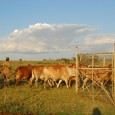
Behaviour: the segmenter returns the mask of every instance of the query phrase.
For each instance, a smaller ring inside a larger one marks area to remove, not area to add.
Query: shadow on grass
[[[99,107],[95,107],[92,112],[92,115],[102,115],[101,112],[98,108]]]
[[[0,88],[1,90],[4,86],[3,81],[3,79],[0,79]]]

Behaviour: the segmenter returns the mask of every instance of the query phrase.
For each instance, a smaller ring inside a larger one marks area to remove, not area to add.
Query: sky
[[[78,47],[78,53],[112,52],[114,48],[113,45],[115,42],[115,0],[0,0],[0,60],[4,60],[6,57],[10,57],[11,60],[17,60],[21,59],[26,60],[38,60],[49,59],[70,58],[75,57],[76,53],[76,47]]]

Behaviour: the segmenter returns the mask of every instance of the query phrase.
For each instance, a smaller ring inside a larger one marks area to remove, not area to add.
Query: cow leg
[[[31,77],[29,81],[29,85],[32,86],[32,83],[35,78],[33,77]]]
[[[72,80],[75,80],[75,77],[73,76],[69,78],[68,83],[70,89],[71,85]]]
[[[84,86],[85,87],[87,82],[89,79],[90,78],[85,78],[83,81],[83,83],[82,87],[84,90]]]
[[[57,86],[57,85],[56,81],[53,81],[52,79],[52,83],[53,87],[56,86]]]
[[[48,81],[44,80],[44,89],[46,89],[46,82]]]
[[[55,81],[51,79],[50,80],[49,78],[48,83],[51,87],[57,86],[57,85],[56,81]]]
[[[54,86],[53,81],[52,79],[48,79],[48,85],[49,83],[50,87],[53,87]]]
[[[68,78],[65,80],[66,86],[69,90]]]
[[[32,83],[35,78],[36,78],[34,74],[34,70],[32,70],[32,76],[29,81],[29,85],[32,86]]]
[[[20,75],[16,75],[15,81],[15,85],[18,85],[21,79],[21,76]]]
[[[68,79],[65,79],[64,82],[65,80],[66,86],[69,90]],[[60,80],[59,81],[57,85],[57,88],[59,88],[60,84],[63,80]]]
[[[35,86],[38,87],[38,77],[36,77],[35,82]]]
[[[49,79],[49,76],[45,76],[44,81],[44,89],[46,89],[46,83]]]
[[[57,88],[59,88],[60,84],[62,81],[63,80],[59,80],[58,85],[57,83]]]
[[[17,79],[16,78],[15,83],[16,86],[20,84],[19,83],[21,79]]]
[[[33,74],[32,75],[32,76],[29,81],[29,85],[32,86],[32,83],[35,78]]]
[[[72,79],[70,78],[68,82],[69,87],[71,87],[71,85]]]

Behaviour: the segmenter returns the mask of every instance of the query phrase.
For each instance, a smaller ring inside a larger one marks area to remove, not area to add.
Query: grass
[[[80,94],[76,94],[75,89],[75,85],[74,83],[70,89],[67,89],[65,85],[63,85],[59,88],[50,88],[48,85],[46,90],[44,89],[42,84],[40,83],[38,88],[37,89],[34,85],[30,88],[28,84],[24,83],[18,86],[14,86],[13,80],[14,78],[14,76],[12,76],[12,83],[10,87],[2,87],[2,80],[0,83],[0,112],[2,113],[23,114],[27,114],[46,115],[93,115],[101,113],[103,115],[114,115],[115,113],[115,108],[106,95],[100,96],[93,101],[87,92],[88,91],[81,92]],[[11,62],[13,69],[21,65],[25,65],[29,64],[36,65],[40,63],[38,62],[32,62],[34,61],[29,62],[25,61],[26,62],[18,62],[14,61],[12,62]]]
[[[49,114],[58,115],[91,115],[93,111],[94,108],[98,108],[101,112],[102,114],[107,115],[113,115],[115,112],[115,106],[114,106],[110,103],[103,102],[99,100],[92,101],[90,97],[84,92],[80,94],[76,95],[74,85],[72,88],[68,89],[64,86],[62,86],[59,88],[58,89],[54,88],[48,88],[47,90],[43,89],[42,83],[41,85],[40,83],[39,88],[35,88],[34,85],[31,89],[26,83],[25,85],[21,85],[16,87],[14,86],[6,87],[0,90],[0,112],[10,112],[16,114],[14,113],[33,114],[37,113],[35,114],[45,115]]]

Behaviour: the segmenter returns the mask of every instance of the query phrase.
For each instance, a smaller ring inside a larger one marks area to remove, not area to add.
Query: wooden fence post
[[[115,101],[115,42],[114,44],[114,49],[112,57],[112,95]]]
[[[114,42],[114,47],[113,60],[113,81],[114,79],[113,83],[114,82],[113,86],[114,86],[113,90],[114,89],[113,91],[114,97],[115,100],[115,44]]]
[[[92,55],[92,82],[94,81],[94,75],[93,71],[94,63],[94,55]],[[94,102],[94,83],[92,83],[92,97],[92,98]]]
[[[76,47],[76,86],[75,84],[76,93],[78,93],[78,73],[79,75],[78,68],[78,64],[79,66],[78,61],[78,47]]]
[[[105,65],[105,56],[103,59],[103,68]]]

